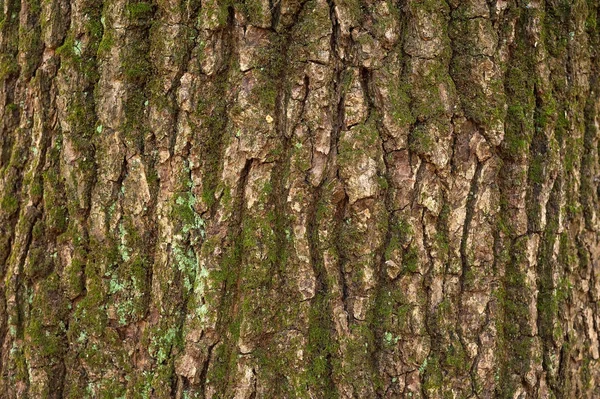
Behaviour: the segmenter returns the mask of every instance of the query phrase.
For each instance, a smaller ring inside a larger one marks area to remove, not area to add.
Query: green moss
[[[264,382],[264,391],[265,397],[292,397],[300,399],[308,399],[309,395],[306,389],[307,385],[305,373],[299,372],[289,367],[298,360],[295,353],[290,346],[283,351],[275,342],[265,342],[265,344],[255,349],[252,356],[257,360],[256,376],[257,380]],[[290,345],[296,348],[299,343],[296,340],[291,340]]]
[[[60,55],[61,57],[70,61],[77,62],[81,62],[82,51],[80,41],[77,45],[75,38],[72,36],[68,36],[65,40],[61,46],[56,49],[56,54]]]
[[[27,9],[31,16],[32,15],[39,15],[41,10],[41,2],[45,0],[22,0],[22,4],[27,6]]]
[[[439,58],[423,65],[427,67],[415,80],[409,81],[411,90],[410,92],[411,102],[410,107],[412,115],[414,119],[421,122],[429,120],[434,121],[444,119],[446,112],[446,107],[443,101],[443,97],[447,96],[452,97],[455,90],[454,84],[448,72],[448,66],[446,60],[449,56],[445,54]],[[449,92],[442,96],[440,91],[440,87],[444,87]]]
[[[412,129],[409,136],[409,149],[414,152],[421,155],[426,154],[432,150],[434,143],[434,138],[430,134],[426,126],[420,125]]]
[[[570,27],[569,21],[570,17],[572,4],[569,2],[562,1],[549,7],[546,7],[546,13],[543,21],[544,25],[544,42],[548,51],[551,56],[559,58],[564,56],[567,52],[568,40],[568,31]]]
[[[543,105],[536,108],[535,119],[536,131],[545,131],[549,127],[554,125],[557,119],[557,104],[555,99],[549,94],[547,94],[542,96]]]
[[[406,83],[396,83],[396,79],[391,82],[390,93],[390,97],[391,113],[397,124],[404,125],[410,125],[416,122],[416,119],[411,112],[410,107],[410,96],[408,95],[409,87]]]
[[[21,74],[29,78],[32,76],[35,70],[41,61],[41,57],[43,50],[43,46],[39,23],[32,26],[19,26],[19,50],[25,54],[24,61],[21,65]],[[35,19],[39,19],[39,15],[36,15]]]
[[[114,35],[111,30],[104,30],[101,40],[98,46],[97,53],[100,56],[102,56],[109,53],[110,49],[114,46]]]
[[[250,24],[260,26],[262,23],[261,18],[267,13],[271,15],[271,9],[263,9],[263,2],[259,0],[245,0],[240,6],[243,12],[249,20]]]
[[[60,354],[62,338],[55,335],[55,333],[50,331],[42,325],[41,320],[34,318],[29,323],[26,330],[26,336],[30,339],[32,347],[29,349],[35,351],[36,355],[47,358],[56,356]]]
[[[346,357],[353,360],[346,363],[341,362],[341,368],[339,372],[340,378],[347,384],[354,387],[355,391],[358,392],[373,388],[377,389],[382,387],[382,382],[379,375],[370,362],[376,348],[381,345],[375,342],[375,335],[369,323],[352,323],[349,325],[351,332],[349,337],[346,341]]]
[[[221,159],[227,140],[227,135],[223,134],[227,127],[228,104],[225,97],[221,94],[227,91],[228,84],[227,77],[223,73],[214,78],[216,82],[206,85],[203,98],[198,101],[197,109],[195,111],[195,116],[202,121],[202,127],[194,126],[198,129],[202,129],[203,133],[200,137],[200,145],[203,156],[202,162],[203,182],[202,200],[208,208],[213,208],[217,200],[215,196],[217,189],[222,183],[220,177],[220,171],[222,167]],[[222,187],[224,192],[223,194],[222,203],[228,198],[231,204],[231,187]]]
[[[337,346],[332,336],[333,326],[330,317],[330,311],[326,295],[319,292],[315,298],[309,314],[308,344],[306,348],[310,366],[308,370],[307,381],[310,387],[314,387],[315,391],[322,392],[324,398],[337,398],[337,393],[331,377],[331,372],[332,368],[331,357],[335,353]]]
[[[33,181],[30,186],[30,193],[35,202],[41,199],[43,192],[43,186],[41,176],[38,175]]]
[[[39,356],[43,358],[58,360],[58,356],[65,350],[64,330],[64,324],[59,323],[66,315],[66,309],[59,296],[60,288],[60,281],[58,275],[53,273],[43,280],[43,284],[37,289],[32,299],[32,313],[25,330],[25,335],[31,346],[27,347],[27,351],[30,351],[32,356]]]
[[[388,344],[390,350],[394,350],[393,344],[397,341],[397,337],[402,336],[406,331],[411,312],[413,308],[412,305],[408,304],[402,292],[392,283],[386,283],[377,293],[372,311],[369,315],[372,319],[372,327],[376,336],[381,337],[382,341]]]
[[[135,399],[151,399],[153,391],[152,382],[153,373],[146,371],[142,371],[142,372],[134,374],[132,378],[133,381],[129,384],[129,388],[127,393],[128,397],[131,397]],[[186,398],[185,393],[183,398]]]
[[[436,227],[435,242],[438,253],[442,261],[447,260],[450,255],[450,251],[449,232],[448,228],[449,224],[449,218],[451,213],[451,209],[450,205],[445,201],[442,206]]]
[[[504,118],[504,106],[505,100],[503,82],[499,77],[493,77],[483,86],[476,77],[479,73],[481,57],[473,53],[474,42],[482,31],[489,32],[495,31],[490,20],[483,18],[470,18],[465,15],[468,6],[458,8],[453,11],[450,32],[450,37],[452,38],[453,54],[451,65],[451,75],[456,84],[465,116],[481,126],[488,128],[495,128]]]
[[[82,332],[87,334],[92,337],[101,337],[106,327],[108,321],[104,302],[105,292],[102,282],[102,277],[98,275],[98,270],[93,260],[88,260],[84,268],[87,282],[86,286],[87,292],[81,301],[77,303],[72,317],[73,323],[72,328],[69,328],[70,342],[75,342]]]
[[[48,227],[53,229],[53,233],[57,235],[62,233],[62,232],[66,231],[68,224],[68,212],[67,207],[55,203],[55,207],[47,208],[48,210],[46,215]]]
[[[425,361],[424,366],[422,365],[419,371],[423,376],[423,388],[429,395],[433,396],[443,385],[443,376],[442,369],[438,355],[430,355]]]
[[[417,271],[419,266],[418,249],[412,244],[407,251],[403,254],[402,263],[404,270],[410,273],[413,273]]]
[[[384,256],[384,260],[393,260],[400,257],[404,251],[404,247],[410,242],[413,232],[411,225],[407,222],[403,220],[395,221],[397,220],[392,220],[389,227],[390,237],[385,249]]]
[[[19,74],[20,68],[17,62],[15,57],[9,54],[0,54],[0,79],[6,79],[12,76],[16,76]]]
[[[127,11],[131,19],[135,19],[146,18],[150,16],[153,11],[153,6],[151,3],[142,1],[142,2],[131,3],[126,6]]]
[[[147,78],[151,71],[151,67],[150,63],[145,56],[140,56],[140,49],[132,49],[132,53],[126,56],[122,64],[125,76],[132,81],[142,81]]]
[[[174,379],[174,368],[172,363],[165,364],[160,364],[155,367],[152,374],[152,395],[155,397],[168,397],[172,395],[171,386]]]
[[[521,125],[515,127],[515,129],[507,129],[505,137],[505,142],[508,150],[511,157],[518,158],[528,151],[530,140],[526,133],[521,130]],[[519,105],[512,105],[508,107],[507,120],[508,120],[515,124],[523,122],[526,123],[529,119],[524,108]]]
[[[20,382],[25,383],[29,380],[29,372],[28,363],[23,349],[15,345],[14,344],[10,351],[11,355],[11,360],[15,363],[13,363],[15,375],[8,378],[12,379],[11,383],[15,383],[15,380]]]
[[[276,101],[280,91],[284,82],[281,78],[283,76],[286,63],[286,49],[284,40],[279,36],[271,36],[269,46],[263,49],[257,56],[257,62],[260,67],[255,70],[257,75],[258,84],[253,88],[252,93],[259,103],[261,108],[267,112],[274,112]]]
[[[48,255],[46,249],[41,247],[36,247],[34,248],[30,248],[29,255],[29,261],[26,263],[23,271],[28,277],[33,278],[46,275],[52,271],[53,265],[52,259]]]
[[[340,6],[347,12],[349,17],[351,18],[354,23],[359,23],[362,19],[364,14],[367,13],[367,9],[363,2],[359,0],[340,0]]]
[[[443,362],[444,364],[444,370],[455,370],[455,372],[460,372],[458,371],[466,372],[469,370],[470,364],[467,354],[463,347],[461,343],[457,341],[456,343],[450,344],[444,352]]]
[[[83,272],[85,268],[85,264],[79,259],[74,259],[69,267],[65,270],[67,277],[65,283],[65,288],[72,296],[76,296],[82,293],[84,289]]]
[[[100,18],[94,17],[96,18],[91,18],[87,21],[85,26],[87,30],[91,36],[94,43],[98,43],[103,37],[104,27],[102,22]]]
[[[8,114],[15,112],[20,107],[16,104],[12,103],[7,103],[5,107],[5,112]]]
[[[228,20],[229,14],[229,8],[235,4],[236,0],[210,0],[202,3],[201,11],[198,17],[199,21],[205,21],[205,23],[209,24],[209,29],[215,29],[226,25]],[[213,24],[212,21],[216,21],[216,24]]]
[[[533,339],[528,332],[529,318],[529,293],[532,289],[526,282],[525,272],[522,266],[525,262],[527,238],[525,237],[516,240],[514,244],[509,250],[511,255],[510,260],[506,265],[506,269],[503,287],[498,293],[503,312],[502,318],[497,327],[501,338],[500,342],[501,364],[500,377],[501,397],[510,397],[516,388],[516,382],[511,376],[515,374],[524,375],[533,360],[532,355]]]
[[[372,114],[369,120],[354,127],[349,131],[342,132],[341,136],[338,143],[338,164],[342,167],[353,166],[362,157],[367,157],[375,160],[379,154],[380,149],[379,142],[379,132],[376,124],[377,116]]]
[[[528,177],[530,182],[534,184],[542,184],[544,180],[544,162],[543,155],[539,154],[534,156],[529,164]]]
[[[534,131],[534,120],[535,106],[534,85],[536,80],[531,58],[529,45],[524,38],[525,33],[521,31],[521,26],[516,41],[515,55],[512,59],[506,74],[505,89],[507,95],[508,109],[506,119],[506,132],[504,144],[505,154],[509,159],[519,159],[525,156],[531,142]],[[541,123],[546,123],[549,113],[551,114],[554,107],[551,102],[546,105],[545,109],[538,113]]]
[[[126,388],[123,383],[116,379],[102,379],[98,385],[93,396],[103,399],[126,399]]]
[[[305,4],[296,24],[293,25],[291,36],[292,38],[290,50],[299,56],[313,52],[318,51],[318,41],[313,39],[316,32],[324,32],[331,28],[330,12],[328,4],[312,0],[308,0]]]
[[[0,203],[0,207],[7,215],[11,215],[15,213],[19,208],[19,202],[17,198],[13,195],[9,193],[5,193]]]

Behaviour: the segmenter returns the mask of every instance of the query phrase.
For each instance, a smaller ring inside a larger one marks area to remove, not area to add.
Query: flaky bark
[[[599,209],[600,39],[598,0],[274,0],[157,0],[151,3],[117,0],[0,0],[0,346],[0,398],[353,398],[440,397],[565,398],[600,397],[600,263]]]

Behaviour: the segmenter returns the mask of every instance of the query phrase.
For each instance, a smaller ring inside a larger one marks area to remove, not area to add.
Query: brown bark
[[[600,6],[597,0],[222,0],[70,0],[0,0],[0,398],[448,398],[600,398],[600,238],[599,234]]]

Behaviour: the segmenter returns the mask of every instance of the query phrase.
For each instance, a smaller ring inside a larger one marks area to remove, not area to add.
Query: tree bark
[[[600,164],[600,3],[596,0],[152,0],[0,0],[0,398],[600,398],[600,245],[599,224]]]

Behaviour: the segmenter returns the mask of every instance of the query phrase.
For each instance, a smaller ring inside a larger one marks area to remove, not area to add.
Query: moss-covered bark
[[[0,398],[474,398],[600,398],[600,241],[598,212],[600,208],[600,4],[595,0],[244,0],[0,0]]]

